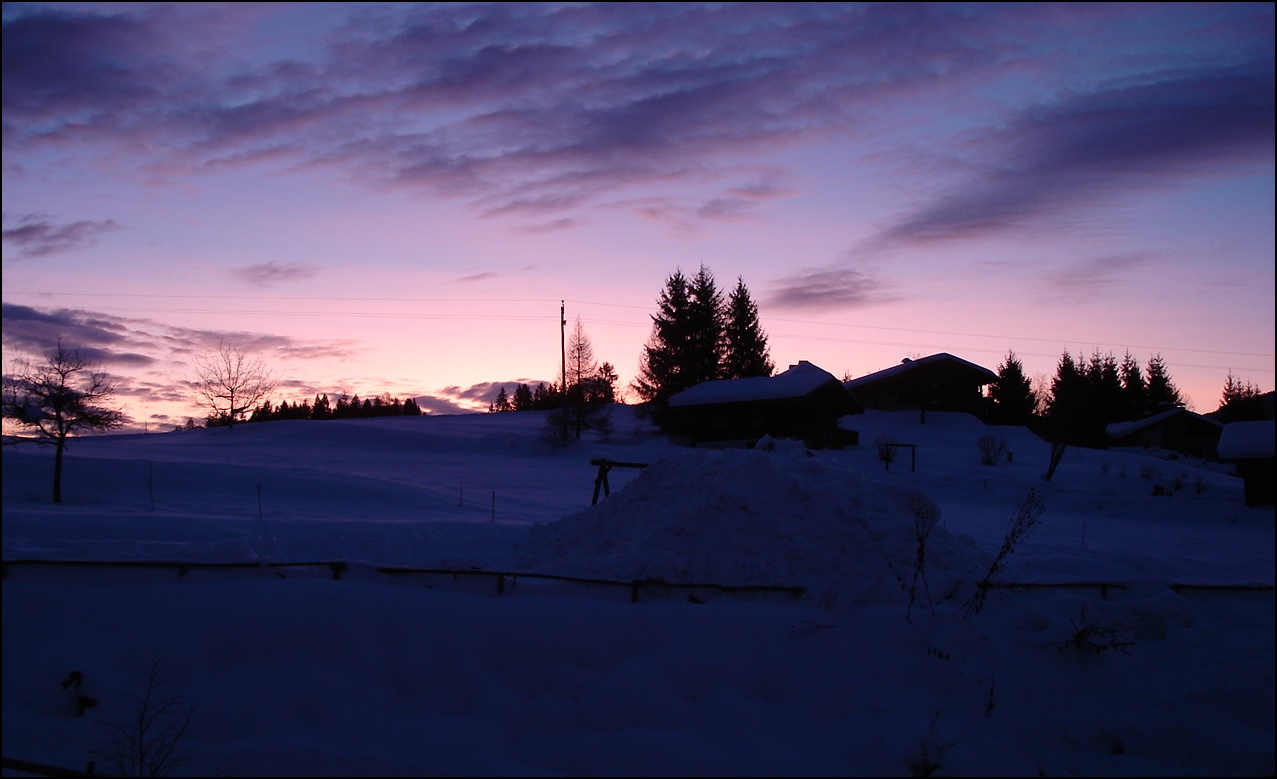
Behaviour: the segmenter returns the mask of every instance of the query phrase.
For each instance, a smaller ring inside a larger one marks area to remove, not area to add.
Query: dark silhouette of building
[[[868,409],[884,410],[957,411],[982,416],[985,405],[982,388],[998,379],[996,372],[947,353],[940,353],[916,359],[905,359],[901,364],[845,382],[845,387]]]
[[[836,448],[856,443],[856,433],[840,428],[837,422],[844,416],[863,412],[864,408],[835,376],[806,361],[802,361],[776,376],[717,380],[702,383],[670,397],[665,427],[674,438],[694,446],[707,443],[751,446],[764,436],[802,440],[809,448]]]

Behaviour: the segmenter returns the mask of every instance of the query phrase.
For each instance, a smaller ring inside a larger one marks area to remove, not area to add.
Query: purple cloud
[[[847,268],[829,268],[798,273],[772,282],[772,289],[765,301],[765,305],[782,309],[830,310],[856,308],[893,302],[899,299],[891,290],[888,284],[863,270]]]
[[[40,257],[93,246],[99,235],[120,229],[120,225],[112,220],[96,221],[84,220],[60,225],[52,223],[43,215],[27,215],[20,220],[21,225],[3,230],[3,240],[18,246],[18,258]]]
[[[135,164],[160,172],[197,171],[214,165],[272,163],[339,168],[373,187],[405,187],[462,199],[483,215],[532,217],[542,225],[585,207],[715,186],[721,194],[678,205],[687,221],[736,220],[750,213],[757,160],[801,143],[886,133],[882,118],[927,102],[937,111],[960,113],[974,92],[993,89],[1007,74],[1032,71],[1048,81],[1058,53],[1057,30],[1089,35],[1131,23],[1129,7],[803,4],[641,5],[445,4],[394,9],[370,16],[335,8],[313,53],[271,54],[272,48],[239,45],[290,22],[291,7],[147,7],[110,15],[93,11],[8,9],[4,27],[4,133],[6,150],[105,139],[103,154],[129,152],[140,143],[169,152]],[[991,118],[982,138],[1011,155],[953,194],[925,203],[884,230],[881,242],[943,237],[1013,225],[1101,190],[1135,185],[1170,162],[1179,172],[1225,158],[1246,160],[1255,138],[1272,128],[1271,7],[1222,4],[1190,12],[1168,7],[1158,20],[1167,32],[1136,59],[1091,64],[1097,71],[1140,75],[1143,81],[1050,101],[1035,113]],[[217,43],[189,37],[193,13]],[[218,45],[240,57],[214,57]]]
[[[270,261],[230,270],[229,273],[242,281],[258,286],[268,287],[277,283],[300,280],[314,277],[318,272],[317,268],[294,264],[288,265]]]
[[[1273,165],[1274,83],[1272,60],[1223,69],[1162,75],[1145,83],[1117,84],[1092,94],[1078,96],[1020,115],[1004,129],[991,130],[971,145],[993,161],[949,192],[901,218],[858,248],[856,252],[872,252],[906,243],[984,236],[1037,224],[1082,206],[1106,205],[1122,194],[1174,186],[1176,179]]]

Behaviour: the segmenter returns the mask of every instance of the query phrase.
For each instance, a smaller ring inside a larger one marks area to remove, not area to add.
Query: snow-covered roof
[[[1106,432],[1110,438],[1116,439],[1124,437],[1138,431],[1155,425],[1174,416],[1185,414],[1195,417],[1203,422],[1222,428],[1222,424],[1215,420],[1195,413],[1183,408],[1175,407],[1139,420],[1109,424],[1106,428]]]
[[[837,378],[828,372],[806,361],[802,361],[774,377],[758,377],[718,380],[701,383],[671,397],[669,401],[670,406],[686,406],[799,398],[804,397],[830,382],[838,382]]]
[[[1259,421],[1232,422],[1224,426],[1217,448],[1218,458],[1225,460],[1237,460],[1274,458],[1275,423],[1271,420]]]
[[[848,389],[854,389],[859,386],[898,376],[922,367],[935,365],[947,362],[956,364],[983,378],[987,382],[997,381],[997,374],[989,369],[962,359],[948,353],[938,353],[924,357],[906,361],[894,366],[850,380],[844,383]]]

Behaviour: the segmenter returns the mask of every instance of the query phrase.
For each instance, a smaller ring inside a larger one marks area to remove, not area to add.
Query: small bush
[[[888,435],[881,435],[875,441],[878,459],[889,464],[894,460],[896,453],[896,449],[892,445],[896,443],[895,437]]]
[[[1182,473],[1177,473],[1172,478],[1172,487],[1174,491],[1180,491],[1184,486],[1186,482],[1186,475]]]
[[[1203,476],[1194,476],[1193,484],[1196,495],[1204,492],[1207,486],[1207,483]]]
[[[1009,445],[1006,439],[992,434],[986,434],[977,440],[977,447],[980,451],[982,464],[991,466],[997,463],[1005,453]]]
[[[939,520],[939,512],[933,504],[916,503],[913,508],[916,545],[916,553],[914,575],[909,594],[910,599],[906,614],[906,621],[911,622],[911,613],[912,607],[917,600],[917,584],[921,578],[929,602],[931,602],[929,590],[925,575],[926,545],[929,536]]]
[[[1160,476],[1160,471],[1155,465],[1143,465],[1140,469],[1140,477],[1146,479],[1151,480]]]
[[[1060,651],[1072,650],[1080,653],[1101,654],[1115,649],[1129,655],[1128,648],[1136,643],[1131,637],[1130,630],[1120,623],[1101,625],[1098,619],[1087,620],[1084,607],[1077,620],[1071,620],[1075,631],[1071,636],[1057,645]]]
[[[1030,488],[1017,506],[1010,522],[1002,545],[982,580],[977,583],[977,590],[965,605],[965,616],[977,614],[982,610],[988,591],[992,588],[994,578],[1003,568],[1007,559],[1026,538],[1039,521],[1041,515],[1045,509],[1043,497],[1034,488]]]

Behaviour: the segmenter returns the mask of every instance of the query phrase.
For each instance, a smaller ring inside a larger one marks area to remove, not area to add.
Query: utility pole
[[[562,400],[562,422],[563,428],[562,439],[565,443],[568,439],[568,398],[566,376],[566,356],[565,333],[566,328],[565,301],[561,299],[561,310],[560,314],[561,324],[561,383],[560,388]]]

